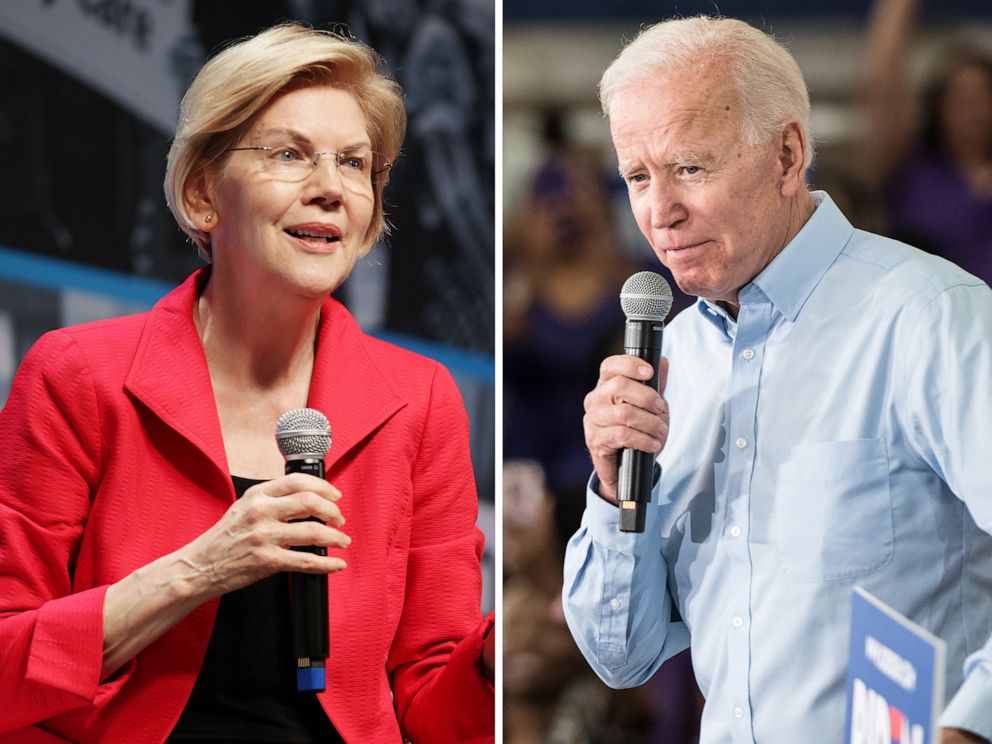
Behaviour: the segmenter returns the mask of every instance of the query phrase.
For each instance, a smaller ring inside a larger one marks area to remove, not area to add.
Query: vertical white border
[[[495,375],[494,379],[495,409],[495,493],[495,605],[496,611],[495,738],[496,742],[503,742],[503,686],[502,682],[503,640],[503,529],[503,472],[503,295],[502,290],[503,268],[503,215],[502,192],[503,130],[503,32],[502,0],[495,0],[495,10],[494,51],[495,55],[494,74],[495,93],[494,97],[495,133],[494,145],[495,179],[494,189],[495,231],[494,253],[495,309],[494,325],[495,333],[494,353]]]

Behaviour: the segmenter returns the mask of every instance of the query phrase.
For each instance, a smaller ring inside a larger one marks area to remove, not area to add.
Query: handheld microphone
[[[290,594],[297,690],[301,692],[316,692],[326,690],[326,660],[329,654],[328,601],[328,584],[326,575],[291,572],[289,576]],[[285,474],[300,472],[324,478],[324,460],[331,444],[330,426],[326,417],[319,411],[307,408],[289,410],[279,418],[276,429],[277,444],[286,462]],[[326,556],[326,547],[300,546],[293,549]],[[311,516],[311,521],[321,521]]]
[[[645,383],[657,390],[663,335],[663,322],[671,308],[673,300],[671,288],[666,280],[656,272],[642,271],[631,276],[625,281],[620,294],[620,303],[626,317],[624,346],[625,354],[635,356],[653,366],[653,377]],[[617,496],[619,503],[619,531],[643,533],[645,528],[646,506],[650,501],[655,458],[655,454],[631,449],[622,449],[620,455]]]

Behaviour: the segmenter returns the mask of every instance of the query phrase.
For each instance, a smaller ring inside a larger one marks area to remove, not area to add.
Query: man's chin
[[[708,298],[712,292],[712,288],[710,284],[704,281],[700,281],[698,277],[694,277],[672,272],[676,284],[681,292],[686,295],[693,297],[701,297]]]

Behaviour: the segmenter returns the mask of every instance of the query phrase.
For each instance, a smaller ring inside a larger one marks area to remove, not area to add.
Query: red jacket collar
[[[193,321],[193,305],[209,275],[209,267],[204,267],[159,301],[149,313],[124,387],[155,415],[202,451],[228,479],[230,475],[204,351]],[[326,462],[328,470],[351,449],[406,405],[377,364],[369,348],[369,341],[345,307],[329,296],[322,306],[318,333],[317,352],[308,405],[324,413],[332,424],[332,446]]]

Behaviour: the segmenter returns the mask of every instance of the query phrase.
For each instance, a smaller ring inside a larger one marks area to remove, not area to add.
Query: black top
[[[239,742],[246,744],[283,744],[344,743],[313,694],[296,691],[287,573],[278,574],[222,596],[203,664],[188,703],[167,742],[207,744]],[[232,476],[238,498],[259,481]]]

